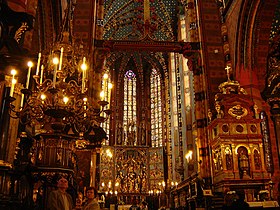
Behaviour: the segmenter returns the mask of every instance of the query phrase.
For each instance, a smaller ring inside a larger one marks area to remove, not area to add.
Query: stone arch
[[[265,88],[265,77],[267,69],[267,59],[269,51],[269,39],[271,27],[275,11],[277,7],[278,2],[277,0],[265,1],[256,1],[244,0],[240,14],[239,24],[237,28],[238,34],[236,40],[236,50],[235,54],[236,60],[235,62],[236,66],[236,70],[235,74],[237,79],[241,85],[248,85],[255,84],[261,92]]]

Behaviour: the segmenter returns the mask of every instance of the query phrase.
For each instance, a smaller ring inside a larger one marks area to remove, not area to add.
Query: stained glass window
[[[109,73],[105,73],[103,76],[102,83],[102,91],[100,95],[102,100],[109,102],[110,103],[103,108],[107,109],[110,109],[111,91],[112,88],[111,77]],[[107,135],[109,135],[109,120],[108,120],[101,124],[102,129],[103,128]],[[109,145],[109,138],[107,138],[103,144],[105,145]],[[107,114],[103,113],[102,116],[106,117],[105,115]]]
[[[124,138],[124,145],[136,145],[137,141],[136,128],[136,122],[137,118],[136,113],[136,77],[135,73],[131,70],[129,70],[125,73],[124,78],[124,114],[123,118]]]
[[[151,89],[151,143],[152,147],[158,147],[162,146],[163,141],[162,120],[162,113],[161,104],[162,106],[161,97],[161,91],[160,76],[157,71],[156,69],[153,69],[150,77]]]

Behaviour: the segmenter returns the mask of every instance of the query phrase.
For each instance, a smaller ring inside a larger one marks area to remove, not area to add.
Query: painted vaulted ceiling
[[[171,0],[121,0],[123,1],[115,0],[105,0],[104,5],[105,9],[104,26],[105,33],[103,39],[126,40],[139,40],[145,36],[145,26],[149,28],[149,34],[152,39],[160,41],[171,41],[176,39],[176,15],[177,1]]]
[[[138,41],[148,37],[157,41],[177,41],[177,14],[178,2],[174,0],[116,0],[104,0],[104,29],[103,40],[131,40]],[[158,52],[159,53],[139,52],[113,52],[106,62],[108,68],[118,70],[121,74],[130,69],[139,73],[141,72],[145,74],[145,69],[157,68],[163,74],[167,67],[167,60],[166,54]]]

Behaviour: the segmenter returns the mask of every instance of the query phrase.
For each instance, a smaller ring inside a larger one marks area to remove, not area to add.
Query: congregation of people
[[[76,201],[74,202],[71,195],[67,192],[68,187],[68,181],[65,177],[60,177],[57,182],[57,186],[56,184],[57,189],[50,192],[49,197],[48,195],[47,209],[50,210],[101,210],[101,207],[98,201],[98,194],[96,188],[92,187],[88,187],[86,190],[86,194],[85,199],[82,192],[78,193]],[[144,201],[139,204],[135,202],[133,204],[129,209],[130,210],[135,210],[133,209],[142,210],[148,210],[147,203]]]
[[[57,185],[57,189],[51,192],[50,192],[48,200],[48,210],[100,210],[100,206],[98,202],[97,194],[97,190],[93,187],[90,187],[86,189],[86,197],[84,200],[82,194],[78,194],[78,197],[75,203],[73,201],[71,195],[67,192],[68,186],[68,181],[66,178],[62,177],[58,180]]]

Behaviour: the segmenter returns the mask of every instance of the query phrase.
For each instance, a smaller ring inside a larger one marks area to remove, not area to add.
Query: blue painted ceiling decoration
[[[178,2],[173,0],[158,0],[160,1],[152,0],[105,0],[104,3],[105,14],[104,21],[104,39],[119,40],[138,40],[144,37],[145,33],[145,24],[144,26],[145,14],[148,21],[149,32],[149,36],[153,39],[159,41],[175,41],[177,36],[175,33],[177,25],[177,12]],[[149,5],[145,7],[145,3]]]
[[[103,40],[121,40],[138,41],[148,36],[151,39],[157,41],[177,41],[177,13],[179,1],[174,0],[104,0],[104,29]],[[159,52],[155,53],[145,52],[113,52],[107,59],[106,64],[106,68],[118,70],[123,73],[129,69],[133,69],[145,74],[146,69],[156,68],[162,73],[167,70],[168,63],[167,65],[168,56],[164,53]]]

